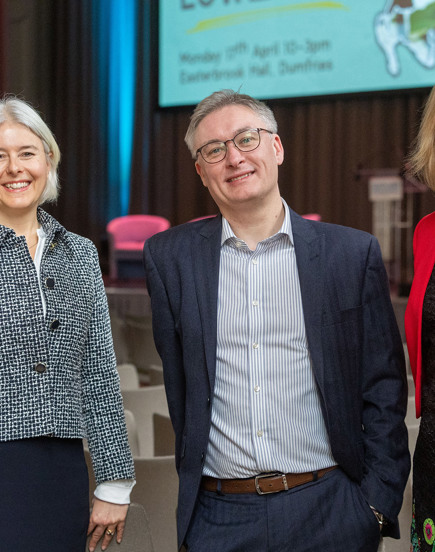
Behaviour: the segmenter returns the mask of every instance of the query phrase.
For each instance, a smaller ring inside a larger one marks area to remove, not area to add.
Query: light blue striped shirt
[[[331,451],[312,368],[306,335],[300,288],[289,210],[283,199],[285,218],[280,232],[258,244],[254,252],[244,242],[235,236],[227,220],[223,218],[218,299],[217,362],[210,437],[203,473],[214,477],[225,478],[244,478],[271,471],[299,473],[316,470],[336,464]]]

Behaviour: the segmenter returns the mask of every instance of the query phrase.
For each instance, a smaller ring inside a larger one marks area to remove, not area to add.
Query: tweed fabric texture
[[[40,275],[47,311],[44,317],[36,269],[23,236],[17,236],[13,230],[0,225],[0,333],[0,441],[28,438],[47,435],[62,438],[87,438],[97,483],[117,479],[134,478],[133,462],[128,443],[121,395],[111,333],[107,301],[95,246],[87,239],[67,231],[52,217],[38,208],[38,219],[47,237],[42,257]]]

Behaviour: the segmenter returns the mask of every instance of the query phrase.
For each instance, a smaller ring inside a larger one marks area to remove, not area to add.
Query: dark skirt
[[[87,527],[89,522],[88,473],[84,457],[82,441],[78,439],[64,439],[41,437],[0,443],[0,552],[22,551],[43,552],[58,550],[64,552],[85,552]]]

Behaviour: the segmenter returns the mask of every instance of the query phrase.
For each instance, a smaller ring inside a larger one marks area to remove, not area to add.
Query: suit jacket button
[[[45,372],[47,368],[46,364],[39,362],[34,368],[35,371],[42,374],[43,373]]]
[[[56,330],[60,325],[60,321],[57,319],[56,319],[51,322],[50,327],[52,330]]]
[[[54,289],[55,281],[53,278],[49,277],[45,279],[45,284],[48,289]]]

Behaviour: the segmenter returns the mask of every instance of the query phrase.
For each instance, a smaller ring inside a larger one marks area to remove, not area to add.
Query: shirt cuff
[[[119,480],[107,481],[99,484],[94,491],[94,496],[100,500],[116,504],[130,504],[130,494],[136,482],[134,479],[123,479]]]

